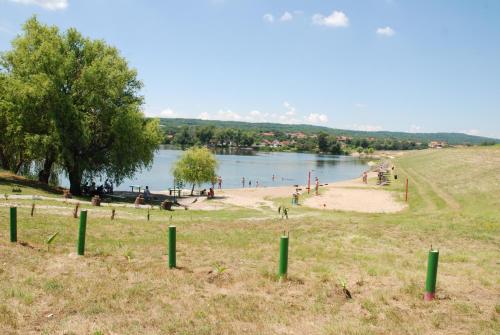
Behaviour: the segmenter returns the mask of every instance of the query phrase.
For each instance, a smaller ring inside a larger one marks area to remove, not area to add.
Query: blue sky
[[[185,0],[181,1],[140,0],[0,0],[0,50],[7,50],[23,22],[35,13],[41,21],[63,28],[75,27],[87,36],[104,39],[118,48],[138,71],[140,79],[144,82],[145,114],[150,115],[252,121],[319,124],[339,128],[367,130],[391,130],[415,132],[456,131],[500,138],[500,0],[459,1],[413,1],[391,0],[336,1]]]

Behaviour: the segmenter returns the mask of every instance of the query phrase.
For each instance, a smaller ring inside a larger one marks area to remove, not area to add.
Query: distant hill
[[[229,128],[260,132],[274,132],[278,131],[287,133],[292,132],[302,132],[306,134],[316,134],[322,131],[337,136],[347,136],[355,138],[368,138],[404,140],[419,142],[444,141],[451,145],[470,144],[480,144],[486,142],[500,143],[499,139],[470,135],[462,133],[446,133],[442,132],[436,133],[416,133],[383,131],[363,131],[338,129],[321,126],[302,124],[257,123],[233,121],[207,120],[177,118],[161,118],[160,120],[162,127],[165,132],[176,132],[180,126],[203,126],[212,125],[219,128]]]

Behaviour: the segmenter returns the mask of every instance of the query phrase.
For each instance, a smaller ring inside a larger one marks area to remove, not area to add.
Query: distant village
[[[278,148],[296,144],[298,139],[317,139],[318,135],[314,134],[308,135],[302,132],[296,132],[286,133],[286,136],[290,139],[282,140],[275,139],[276,135],[274,132],[263,132],[259,134],[262,140],[255,145],[262,148],[265,147]],[[336,136],[335,138],[342,146],[346,146],[353,142],[353,137],[347,136]],[[448,143],[444,141],[432,141],[427,144],[427,147],[437,149],[447,147]],[[365,139],[369,142],[375,142],[377,139],[373,137],[368,137]],[[422,142],[415,142],[415,145],[422,146]]]

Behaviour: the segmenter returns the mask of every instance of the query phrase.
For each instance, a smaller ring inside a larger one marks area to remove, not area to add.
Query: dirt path
[[[440,198],[446,203],[448,207],[455,210],[460,209],[460,205],[459,204],[451,195],[444,191],[431,181],[430,181],[424,176],[413,169],[409,169],[409,172],[424,182],[429,185],[430,189]]]
[[[400,169],[401,174],[408,176],[409,180],[409,190],[408,195],[410,203],[412,196],[412,191],[414,188],[420,197],[425,203],[425,209],[432,211],[437,209],[436,205],[429,197],[427,192],[423,190],[424,186],[422,185],[423,181],[419,180],[419,178],[414,176],[412,169],[407,170],[399,166],[399,171]]]

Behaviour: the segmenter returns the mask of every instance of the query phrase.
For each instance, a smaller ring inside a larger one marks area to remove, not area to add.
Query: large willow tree
[[[158,120],[146,120],[141,110],[143,98],[140,94],[142,83],[138,80],[136,71],[130,68],[117,49],[108,45],[103,40],[94,40],[84,37],[74,29],[61,33],[58,28],[43,25],[34,16],[23,25],[23,33],[13,40],[12,49],[2,55],[0,66],[0,158],[2,166],[13,170],[19,164],[41,161],[40,180],[47,181],[53,164],[57,163],[64,168],[69,178],[72,194],[80,194],[82,180],[99,176],[109,178],[119,183],[139,170],[147,167],[152,163],[154,152],[162,139]],[[15,145],[10,145],[9,138],[14,140]]]

